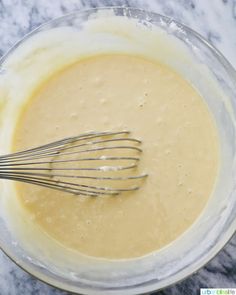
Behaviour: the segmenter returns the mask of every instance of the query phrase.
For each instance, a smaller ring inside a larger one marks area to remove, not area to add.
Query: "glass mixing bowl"
[[[0,61],[0,81],[6,77],[6,71],[5,66],[16,50],[22,47],[28,40],[33,38],[41,32],[61,27],[71,27],[81,31],[89,18],[103,18],[106,22],[106,14],[111,12],[115,15],[137,20],[148,28],[158,27],[169,35],[178,40],[188,51],[197,66],[191,66],[183,57],[176,58],[173,67],[189,80],[205,99],[214,116],[219,133],[221,150],[221,163],[219,171],[219,175],[214,193],[202,214],[190,229],[174,242],[157,252],[146,256],[135,259],[115,261],[110,261],[105,268],[101,262],[91,263],[90,268],[85,270],[81,265],[77,271],[70,271],[66,274],[58,271],[51,265],[46,265],[40,256],[30,254],[19,242],[8,226],[1,208],[0,215],[0,248],[16,263],[25,270],[41,280],[47,283],[62,289],[82,294],[140,294],[160,289],[175,283],[193,273],[209,261],[227,242],[234,233],[236,226],[236,194],[235,190],[236,180],[235,144],[236,140],[235,128],[236,112],[236,73],[227,60],[210,44],[194,31],[170,18],[154,13],[132,8],[111,7],[107,8],[92,9],[73,13],[51,21],[36,29],[15,45]],[[1,146],[9,141],[9,121],[13,118],[14,114],[6,116],[4,110],[12,101],[3,99],[5,94],[1,94]],[[1,181],[1,197],[6,193],[5,188],[7,182]],[[7,147],[3,151],[10,151]]]

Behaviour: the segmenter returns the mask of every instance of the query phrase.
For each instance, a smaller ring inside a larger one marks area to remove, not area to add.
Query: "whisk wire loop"
[[[138,170],[138,165],[142,151],[141,147],[141,141],[130,136],[130,131],[122,131],[116,132],[109,131],[105,132],[92,132],[73,137],[69,137],[58,141],[27,150],[0,156],[0,179],[13,180],[38,185],[43,187],[50,188],[78,195],[90,196],[107,195],[116,195],[122,192],[129,192],[139,189],[142,181],[146,178],[147,174],[143,173],[141,175]]]

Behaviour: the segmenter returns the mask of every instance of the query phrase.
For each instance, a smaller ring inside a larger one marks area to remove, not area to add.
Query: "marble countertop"
[[[60,16],[66,13],[86,7],[106,6],[117,5],[132,6],[154,11],[174,18],[189,26],[201,34],[220,50],[232,64],[236,69],[236,0],[125,0],[59,0],[55,1],[41,0],[0,0],[0,56],[4,54],[15,42],[25,34],[42,23],[53,18]],[[217,288],[236,288],[236,237],[236,235],[215,258],[202,269],[195,274],[178,284],[156,293],[159,295],[182,295],[199,294],[200,287]],[[19,268],[2,253],[0,251],[0,295],[68,295],[69,293],[63,292],[45,284],[32,277]]]

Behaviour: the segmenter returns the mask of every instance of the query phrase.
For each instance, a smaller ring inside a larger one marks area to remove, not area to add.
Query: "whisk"
[[[139,189],[142,181],[146,178],[147,174],[138,172],[138,164],[140,160],[140,155],[142,151],[140,147],[141,141],[131,137],[129,131],[109,132],[92,132],[73,137],[66,138],[61,140],[31,149],[6,155],[0,156],[0,179],[5,179],[29,183],[78,195],[90,196],[107,195],[114,195]]]

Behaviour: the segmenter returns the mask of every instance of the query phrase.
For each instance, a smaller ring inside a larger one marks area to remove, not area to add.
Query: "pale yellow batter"
[[[133,131],[133,136],[143,140],[143,151],[140,171],[146,170],[149,175],[139,191],[114,197],[78,197],[60,192],[26,184],[17,183],[17,192],[23,206],[34,215],[34,222],[40,225],[45,232],[66,247],[91,256],[110,258],[128,258],[141,256],[157,250],[171,242],[183,233],[196,219],[202,211],[212,192],[218,171],[219,153],[218,135],[212,118],[204,101],[189,83],[167,66],[138,57],[125,55],[102,55],[85,59],[57,73],[37,89],[21,114],[15,131],[14,150],[20,150],[89,131],[122,130],[127,129]]]

